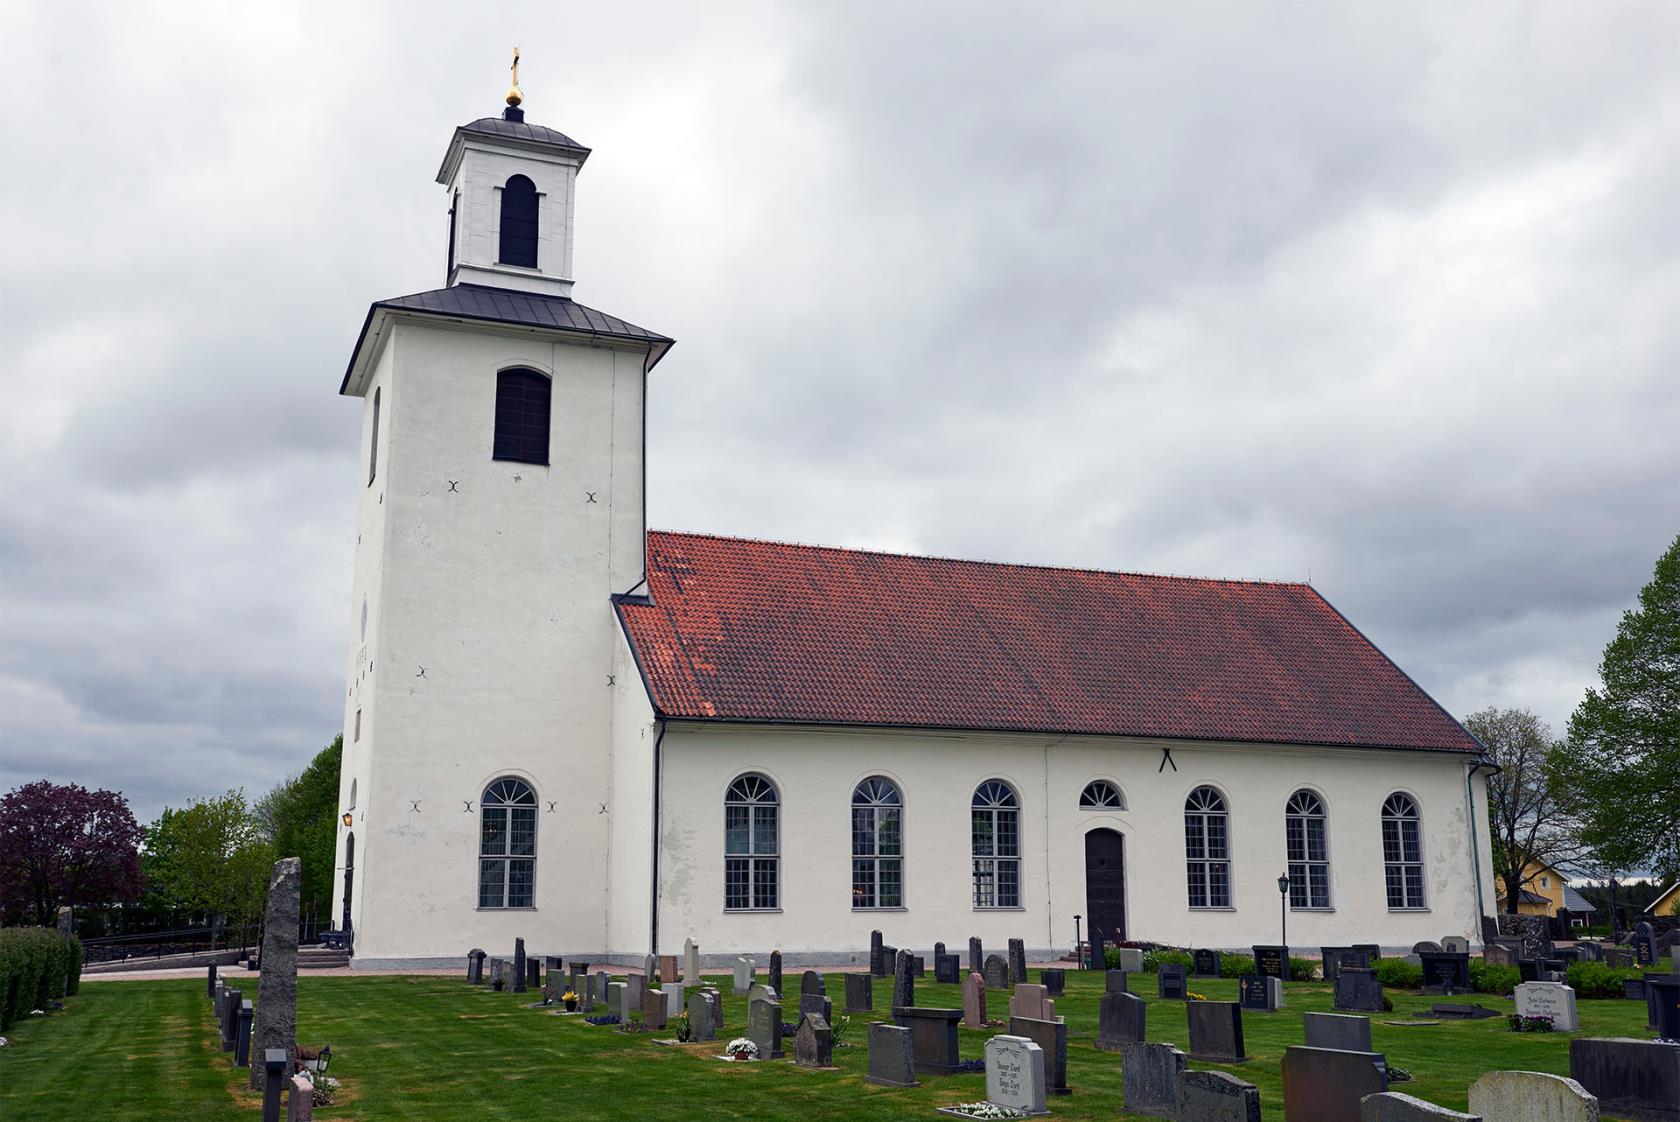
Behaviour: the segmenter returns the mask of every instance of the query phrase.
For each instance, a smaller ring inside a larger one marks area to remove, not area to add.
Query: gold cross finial
[[[522,101],[522,94],[519,88],[518,79],[518,70],[520,54],[517,45],[514,49],[511,69],[512,79],[506,100],[510,106],[519,106]]]

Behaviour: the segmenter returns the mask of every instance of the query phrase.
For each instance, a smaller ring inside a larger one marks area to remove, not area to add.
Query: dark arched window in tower
[[[529,369],[515,368],[498,372],[497,383],[493,451],[493,459],[540,464],[549,463],[549,447],[551,384],[548,377]]]
[[[381,387],[376,387],[372,407],[371,437],[370,441],[368,485],[373,484],[376,475],[381,406]]]
[[[508,179],[502,191],[500,225],[499,264],[536,268],[538,263],[538,195],[534,183],[524,175],[516,174]]]

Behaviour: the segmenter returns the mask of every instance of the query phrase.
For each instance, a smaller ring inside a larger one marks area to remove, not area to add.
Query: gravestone
[[[703,991],[697,991],[689,995],[687,1005],[690,1042],[708,1042],[716,1039],[715,1015],[710,1006],[713,996]]]
[[[894,969],[891,1000],[891,1007],[896,1008],[914,1006],[914,978],[911,952],[902,950],[897,953]]]
[[[766,984],[760,983],[751,987],[746,995],[749,1003],[755,1000],[768,1000],[779,1001],[782,996]]]
[[[734,995],[739,996],[745,995],[754,983],[756,974],[755,965],[752,958],[745,956],[737,957],[734,967],[732,991]]]
[[[652,954],[643,955],[641,975],[649,986],[657,975],[658,966],[656,956]]]
[[[917,1087],[910,1029],[882,1022],[870,1022],[868,1029],[868,1073],[864,1080],[872,1084],[903,1087]]]
[[[970,937],[968,941],[968,968],[970,973],[981,973],[984,965],[984,960],[982,941],[976,937]]]
[[[631,1003],[629,999],[629,992],[627,984],[622,982],[610,982],[608,986],[607,1002],[608,1014],[617,1018],[621,1025],[628,1025],[630,1021],[630,1015]]]
[[[1287,981],[1288,969],[1288,952],[1286,947],[1275,945],[1254,945],[1252,949],[1256,965],[1256,973],[1262,976],[1278,978]]]
[[[217,982],[217,965],[213,963],[208,965],[207,970],[207,997],[214,998],[215,990]],[[469,981],[471,981],[470,972],[470,955],[469,958]]]
[[[924,977],[925,971],[925,963],[922,956],[912,955],[911,960],[912,976],[916,978],[920,978]]]
[[[491,987],[498,991],[502,990],[505,982],[505,976],[504,961],[499,957],[490,957],[489,962],[489,974]]]
[[[1238,1063],[1246,1060],[1240,1005],[1233,1002],[1191,1001],[1186,1004],[1189,1024],[1190,1056],[1195,1059],[1214,1063]]]
[[[571,961],[569,965],[567,976],[569,989],[583,997],[583,991],[587,989],[590,963],[582,961]],[[597,995],[597,1000],[604,1000],[604,987]]]
[[[1182,964],[1172,963],[1161,963],[1158,967],[1157,977],[1158,981],[1158,998],[1185,1000],[1188,991],[1186,969]]]
[[[1641,968],[1653,965],[1655,961],[1655,942],[1652,924],[1642,921],[1633,928],[1630,941],[1633,953],[1635,966]]]
[[[474,948],[467,954],[467,969],[466,980],[468,984],[481,984],[483,980],[483,964],[486,954],[482,949]],[[213,965],[211,969],[213,974],[215,968]]]
[[[673,982],[662,987],[660,991],[666,998],[666,1009],[667,1023],[679,1019],[684,1013],[686,1009],[686,1001],[685,986],[680,982]]]
[[[1039,1020],[1054,1020],[1056,1016],[1054,1002],[1049,999],[1046,987],[1040,985],[1022,984],[1014,987],[1009,1006],[1009,1017],[1023,1017]]]
[[[805,993],[800,995],[799,1011],[801,1018],[810,1013],[814,1013],[820,1017],[826,1025],[832,1025],[833,1019],[832,1000],[822,993]]]
[[[801,1018],[795,1037],[795,1062],[798,1066],[815,1069],[832,1069],[832,1032],[828,1022],[818,1013],[805,1013]],[[820,995],[805,995],[806,999],[816,996],[825,1001]]]
[[[1603,949],[1600,944],[1593,942],[1583,942],[1578,944],[1576,949],[1582,961],[1603,962]]]
[[[1044,987],[1049,997],[1062,997],[1065,992],[1065,971],[1058,968],[1040,970],[1040,982]]]
[[[1020,939],[1009,939],[1007,943],[1010,984],[1014,985],[1024,983],[1028,980],[1026,970],[1026,961],[1024,949],[1024,941]]]
[[[1214,950],[1202,949],[1193,952],[1193,971],[1195,976],[1216,978],[1221,977],[1222,959],[1220,952]]]
[[[647,979],[641,974],[627,974],[625,980],[627,988],[627,999],[632,1008],[640,1008],[643,1001],[644,995],[648,988]]]
[[[223,1000],[220,1012],[219,1025],[221,1040],[221,1050],[225,1052],[235,1051],[238,1013],[243,1000],[241,990],[231,988],[224,991]]]
[[[1239,1005],[1244,1009],[1262,1012],[1276,1012],[1283,1006],[1282,982],[1275,978],[1252,975],[1243,975],[1239,980]]]
[[[541,988],[542,984],[541,971],[541,962],[534,957],[527,960],[526,982],[528,988]]]
[[[1149,1043],[1135,1043],[1122,1051],[1123,1106],[1125,1111],[1178,1122],[1179,1114],[1179,1075],[1187,1070],[1187,1058],[1183,1052],[1169,1044]]]
[[[870,936],[870,947],[869,970],[872,975],[879,976],[884,976],[885,972],[882,962],[882,952],[883,946],[882,933],[878,930],[872,930]]]
[[[279,1122],[282,1093],[286,1077],[285,1073],[291,1066],[291,1059],[287,1049],[281,1048],[264,1049],[262,1065],[252,1064],[253,1070],[263,1070],[265,1074],[261,1114],[262,1122]]]
[[[295,1059],[298,933],[299,929],[301,862],[296,856],[275,861],[269,887],[260,961],[261,969],[252,1048],[267,1055],[270,1050],[283,1050],[288,1063]],[[265,1090],[266,1066],[252,1063],[250,1089]]]
[[[914,1068],[917,1074],[950,1075],[960,1071],[957,1024],[962,1015],[962,1010],[925,1007],[894,1007],[893,1015],[897,1024],[910,1030]]]
[[[785,993],[783,981],[783,964],[781,952],[777,949],[770,953],[767,974],[767,982],[778,998]]]
[[[1381,959],[1381,948],[1379,944],[1354,944],[1352,950],[1363,953],[1365,957],[1365,966],[1372,966]]]
[[[700,977],[699,948],[691,938],[686,938],[684,945],[684,955],[683,972],[684,980],[693,983],[698,981]]]
[[[802,996],[811,994],[826,995],[826,983],[823,975],[815,970],[805,970],[801,976],[801,983],[800,990]]]
[[[1361,1107],[1361,1122],[1485,1122],[1480,1116],[1461,1113],[1397,1092],[1384,1092],[1366,1096]]]
[[[1106,949],[1103,936],[1099,931],[1093,929],[1089,941],[1086,969],[1097,970],[1106,969]]]
[[[668,1012],[668,998],[662,991],[649,987],[644,987],[640,1007],[643,1026],[651,1030],[660,1030],[666,1028]]]
[[[1533,959],[1520,958],[1517,962],[1519,973],[1519,981],[1524,982],[1541,981],[1540,970],[1538,961]]]
[[[960,981],[961,973],[961,957],[954,954],[936,953],[934,957],[935,981],[942,984],[955,984]]]
[[[1329,1013],[1308,1012],[1303,1014],[1306,1046],[1315,1048],[1368,1053],[1372,1051],[1371,1021],[1368,1017]]]
[[[1623,980],[1623,999],[1646,1001],[1646,986],[1643,978],[1628,978]]]
[[[1325,955],[1323,963],[1324,979],[1333,983],[1335,978],[1342,968],[1371,969],[1373,960],[1367,949],[1352,947],[1321,948],[1321,953]]]
[[[254,1014],[253,1003],[248,1000],[241,1000],[238,1016],[238,1026],[236,1030],[234,1064],[238,1067],[245,1067],[250,1065],[250,1048]]]
[[[608,1004],[609,984],[612,978],[606,971],[602,970],[593,975],[594,984],[586,998],[586,1004],[592,1007],[597,1002],[603,1005]]]
[[[513,959],[513,993],[523,993],[527,991],[528,974],[527,969],[527,958],[523,938],[516,938]]]
[[[1285,1052],[1282,1067],[1285,1122],[1360,1122],[1363,1097],[1386,1091],[1386,1063],[1380,1054],[1294,1046],[1288,1046]]]
[[[1514,990],[1516,1013],[1522,1016],[1543,1016],[1551,1019],[1555,1032],[1574,1032],[1580,1030],[1575,990],[1568,985],[1550,982],[1532,982],[1518,985]]]
[[[309,1075],[302,1072],[296,1072],[287,1083],[287,1122],[313,1122],[314,1085]]]
[[[1414,943],[1411,949],[1412,955],[1421,955],[1427,953],[1442,953],[1442,948],[1437,942],[1425,940]]]
[[[1570,1075],[1585,1090],[1598,1098],[1601,1109],[1610,1115],[1648,1122],[1675,1122],[1680,1119],[1680,1045],[1656,1041],[1620,1038],[1577,1038],[1570,1041]]]
[[[963,984],[963,1003],[964,1015],[963,1022],[967,1027],[979,1029],[986,1027],[987,1019],[986,984],[983,977],[978,972],[971,972]]]
[[[784,1055],[781,1044],[781,1004],[777,1001],[765,998],[758,998],[749,1002],[746,1036],[757,1046],[760,1060],[779,1059]]]
[[[942,942],[936,942],[934,945],[934,956],[936,957],[946,953],[946,945]]]
[[[1490,943],[1484,945],[1483,956],[1484,963],[1490,965],[1515,965],[1517,961],[1515,952],[1509,947],[1502,943]]]
[[[1130,1044],[1143,1042],[1146,1038],[1147,1003],[1141,998],[1125,992],[1109,992],[1099,998],[1099,1027],[1095,1045],[1100,1051],[1121,1052]]]
[[[1468,1090],[1468,1110],[1489,1122],[1598,1122],[1600,1115],[1598,1100],[1573,1079],[1544,1073],[1521,1071],[1498,1071],[1483,1074]]]
[[[1365,1012],[1384,1012],[1383,989],[1373,970],[1360,970],[1345,968],[1339,972],[1335,983],[1333,1008],[1338,1011]]]
[[[881,951],[881,961],[882,969],[879,976],[891,977],[896,963],[897,949],[891,945],[883,944]]]
[[[1178,1094],[1180,1118],[1197,1122],[1261,1122],[1261,1108],[1258,1088],[1228,1073],[1185,1070],[1178,1075]]]
[[[1118,970],[1127,973],[1141,973],[1143,969],[1143,952],[1140,948],[1118,947],[1117,951],[1119,956]]]
[[[868,974],[854,974],[850,973],[845,975],[845,1013],[872,1012],[872,976]]]
[[[1002,989],[1006,990],[1010,988],[1010,973],[1007,961],[1001,955],[993,954],[987,957],[984,966],[984,979],[987,989]]]
[[[1119,993],[1129,992],[1127,971],[1115,969],[1105,971],[1105,992],[1112,993],[1121,992]]]
[[[658,960],[658,975],[662,984],[678,981],[679,971],[679,965],[677,956],[671,955],[661,955]]]
[[[1000,1034],[990,1037],[985,1045],[986,1099],[993,1104],[1030,1115],[1047,1114],[1044,1052],[1038,1044],[1027,1038]]]
[[[1423,972],[1423,983],[1422,992],[1428,994],[1453,994],[1470,992],[1469,957],[1466,953],[1430,952],[1420,952],[1419,957]]]
[[[1654,1028],[1661,1039],[1680,1040],[1680,974],[1666,973],[1654,973],[1645,975],[1649,1027]]]
[[[1030,1038],[1044,1051],[1046,1090],[1049,1095],[1065,1095],[1071,1093],[1067,1083],[1067,1026],[1064,1020],[1045,1021],[1021,1017],[1012,1017],[1009,1024],[1009,1035]]]
[[[1445,936],[1439,941],[1443,952],[1454,954],[1467,954],[1469,950],[1469,940],[1461,936]]]
[[[726,1025],[724,1007],[721,994],[717,987],[711,986],[704,986],[701,992],[708,995],[710,1007],[713,1015],[713,1022],[714,1030],[722,1030]]]
[[[545,956],[542,960],[543,966],[547,976],[549,986],[555,988],[557,993],[561,992],[565,989],[570,989],[574,992],[579,992],[576,987],[575,982],[565,971],[564,959],[560,956]]]

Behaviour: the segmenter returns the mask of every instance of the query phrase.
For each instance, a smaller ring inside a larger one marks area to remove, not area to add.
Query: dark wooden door
[[[346,842],[344,876],[344,891],[342,905],[342,930],[348,932],[351,928],[351,912],[355,846],[354,833],[349,833]]]
[[[1101,934],[1106,943],[1112,945],[1126,939],[1125,903],[1124,837],[1114,830],[1103,828],[1089,831],[1085,836],[1086,910],[1090,931]]]

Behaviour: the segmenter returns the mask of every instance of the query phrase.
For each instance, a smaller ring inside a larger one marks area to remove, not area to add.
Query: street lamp
[[[1290,886],[1290,875],[1286,872],[1278,877],[1277,883],[1280,894],[1280,913],[1282,942],[1286,961],[1288,948],[1287,939],[1287,916],[1288,894]]]
[[[1074,947],[1080,970],[1088,967],[1087,956],[1082,953],[1080,949],[1082,941],[1081,930],[1081,914],[1075,914],[1076,935]]]

